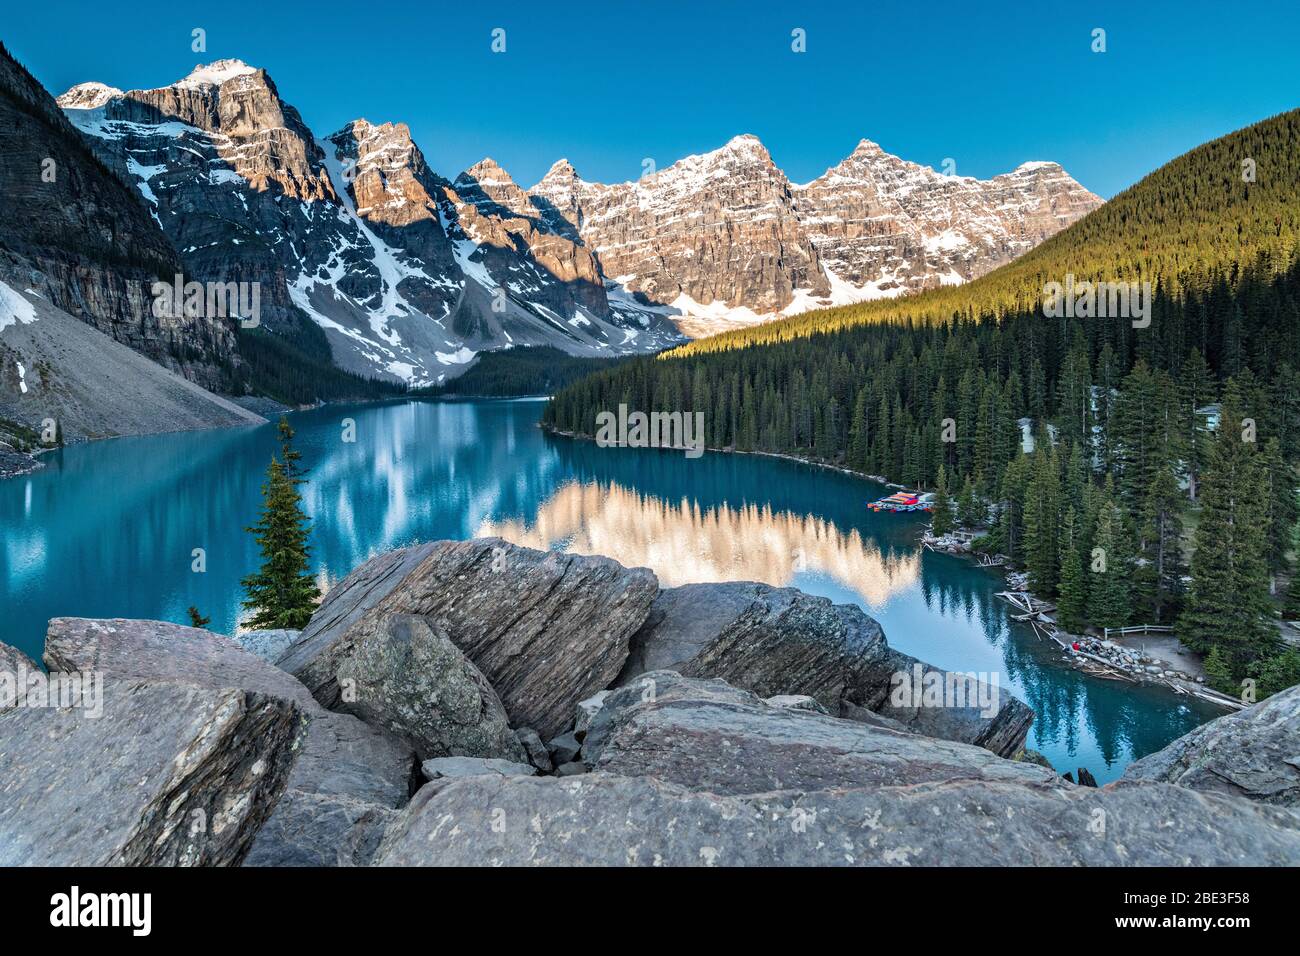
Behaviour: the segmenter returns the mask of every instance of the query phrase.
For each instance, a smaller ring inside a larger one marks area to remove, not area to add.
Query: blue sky
[[[489,154],[527,187],[563,156],[588,180],[617,181],[638,177],[647,156],[661,167],[687,154],[715,148],[742,131],[758,135],[796,183],[815,178],[866,137],[907,159],[937,167],[951,157],[959,174],[989,177],[1028,160],[1055,159],[1087,187],[1108,198],[1167,160],[1219,135],[1300,104],[1300,2],[1125,2],[808,2],[632,0],[563,3],[477,3],[235,0],[203,5],[147,0],[119,3],[7,4],[0,39],[53,93],[92,78],[126,89],[168,85],[200,62],[231,56],[265,68],[317,134],[329,134],[353,118],[406,122],[433,167],[449,177]],[[207,54],[191,52],[191,29],[207,30]],[[791,30],[806,30],[806,53],[791,52]],[[1093,28],[1106,29],[1106,53],[1091,52]],[[506,53],[491,52],[491,31],[505,29]]]

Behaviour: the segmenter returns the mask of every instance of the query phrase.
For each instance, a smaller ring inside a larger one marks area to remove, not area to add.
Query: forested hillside
[[[560,429],[591,435],[597,412],[615,407],[704,412],[709,446],[796,454],[952,494],[968,524],[987,527],[986,543],[1029,569],[1036,593],[1056,600],[1066,626],[1176,622],[1185,642],[1205,652],[1214,683],[1228,690],[1249,675],[1271,690],[1300,681],[1300,656],[1279,647],[1271,588],[1287,575],[1296,516],[1295,465],[1300,450],[1300,112],[1288,112],[1179,157],[1026,257],[972,284],[903,300],[829,311],[704,341],[590,377],[558,394],[546,419]],[[1151,325],[1136,329],[1128,318],[1045,318],[1041,304],[1044,283],[1065,281],[1066,273],[1102,281],[1141,280],[1153,283]],[[1021,418],[1036,437],[1033,453],[1023,454]],[[1254,183],[1243,181],[1243,159],[1254,159]]]

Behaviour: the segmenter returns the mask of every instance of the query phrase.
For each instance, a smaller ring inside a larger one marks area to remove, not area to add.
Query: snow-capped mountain
[[[953,284],[971,280],[1020,255],[1100,205],[1102,200],[1079,185],[1056,163],[1031,162],[989,180],[943,174],[892,155],[868,140],[862,140],[851,155],[814,181],[793,187],[795,209],[803,227],[819,254],[824,270],[846,295],[869,298],[893,296],[938,284]]]
[[[81,84],[58,98],[61,106],[106,162],[137,189],[184,260],[188,280],[261,282],[261,324],[272,333],[289,334],[301,314],[325,330],[336,365],[360,374],[426,386],[458,373],[481,351],[521,345],[552,345],[580,355],[613,355],[658,350],[682,338],[660,312],[629,302],[609,303],[598,268],[584,247],[491,203],[470,176],[452,185],[431,172],[404,124],[376,126],[359,119],[328,138],[316,139],[265,72],[234,59],[202,66],[168,88],[120,92],[99,84]]]
[[[974,278],[1018,256],[1102,203],[1053,163],[1030,163],[987,181],[949,175],[897,158],[864,139],[850,156],[810,184],[792,185],[756,137],[742,134],[715,151],[685,159],[633,182],[608,185],[583,181],[569,162],[560,160],[530,192],[536,206],[557,223],[568,224],[599,258],[602,268],[629,289],[681,311],[678,326],[696,336],[814,308],[892,296]]]
[[[545,343],[579,355],[612,355],[659,350],[681,339],[823,306],[880,297],[973,278],[1027,250],[1101,203],[1052,163],[1031,163],[988,181],[946,175],[900,159],[864,140],[849,157],[810,184],[792,185],[755,136],[738,136],[716,151],[686,158],[636,181],[609,185],[584,181],[561,159],[532,190],[523,190],[499,164],[487,158],[450,181],[432,171],[403,123],[374,125],[361,118],[326,138],[313,135],[264,70],[223,59],[161,89],[123,91],[94,82],[73,87],[57,101],[105,161],[138,190],[152,215],[179,251],[190,279],[261,282],[261,324],[287,337],[304,316],[325,331],[335,363],[350,371],[424,386],[460,372],[481,351]]]

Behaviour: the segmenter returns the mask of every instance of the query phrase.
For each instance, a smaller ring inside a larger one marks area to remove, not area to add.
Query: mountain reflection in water
[[[558,549],[573,553],[606,555],[626,566],[650,567],[664,586],[725,581],[756,581],[776,586],[794,586],[796,573],[822,574],[855,593],[862,602],[876,608],[885,605],[891,596],[916,584],[920,576],[919,551],[885,556],[873,542],[865,542],[856,529],[844,533],[828,520],[750,503],[735,509],[727,504],[701,508],[699,503],[683,497],[677,504],[609,482],[569,482],[539,506],[533,520],[483,521],[476,536],[498,536],[519,545],[545,550]]]

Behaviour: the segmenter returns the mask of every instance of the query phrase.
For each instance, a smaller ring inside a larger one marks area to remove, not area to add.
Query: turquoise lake
[[[1029,742],[1062,771],[1086,766],[1101,783],[1116,778],[1126,765],[1222,712],[1163,690],[1090,678],[1060,663],[1058,650],[1009,618],[1010,607],[994,597],[1005,582],[965,560],[922,550],[916,542],[923,517],[871,513],[865,504],[886,492],[880,485],[833,471],[768,457],[708,453],[695,460],[670,451],[610,449],[547,435],[538,428],[540,400],[468,402],[412,401],[322,408],[291,415],[310,480],[303,493],[314,523],[312,558],[325,587],[374,554],[418,541],[495,534],[526,545],[609,555],[627,565],[650,566],[665,586],[701,581],[756,579],[858,604],[881,622],[891,645],[944,668],[990,673],[1038,713]],[[249,428],[117,439],[74,446],[43,457],[44,470],[0,483],[0,597],[0,639],[39,657],[47,619],[58,616],[150,618],[187,623],[186,607],[195,604],[219,632],[234,631],[239,615],[240,579],[257,566],[256,548],[244,528],[257,518],[263,473],[278,444],[274,425]],[[344,419],[355,422],[355,442],[344,442]],[[206,570],[196,573],[194,549],[202,549]]]

